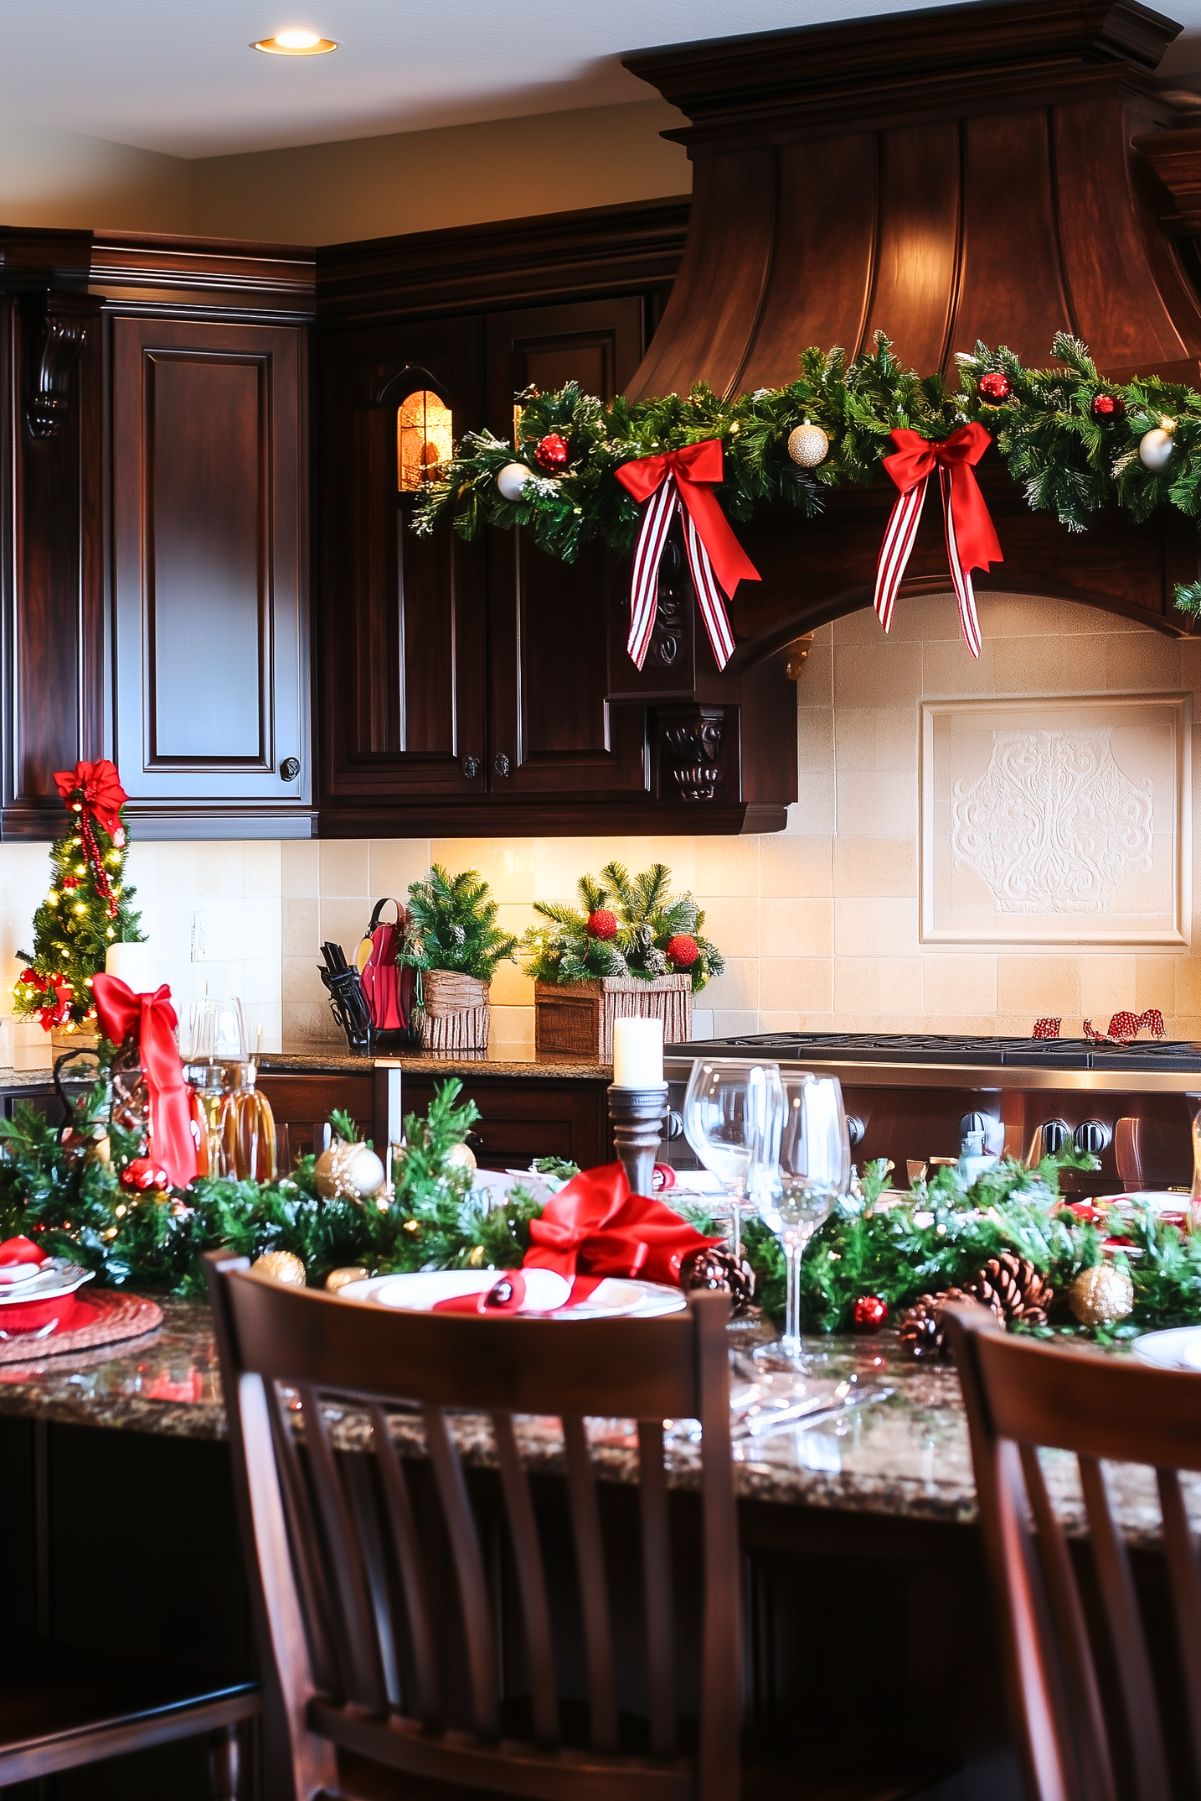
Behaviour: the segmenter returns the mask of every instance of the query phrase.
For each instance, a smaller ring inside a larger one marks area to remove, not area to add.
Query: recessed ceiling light
[[[255,41],[252,47],[265,53],[289,56],[309,56],[327,54],[339,48],[337,41],[322,37],[308,29],[296,27],[282,30],[270,37]]]

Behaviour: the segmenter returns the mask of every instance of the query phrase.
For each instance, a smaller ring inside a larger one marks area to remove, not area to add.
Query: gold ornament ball
[[[314,1166],[314,1175],[318,1193],[324,1198],[365,1199],[377,1193],[384,1183],[385,1174],[382,1162],[374,1150],[361,1141],[350,1143],[339,1139],[319,1155]]]
[[[348,1284],[367,1279],[368,1271],[363,1266],[345,1266],[330,1271],[325,1280],[325,1289],[332,1294],[340,1293]]]
[[[466,1143],[458,1143],[447,1152],[446,1161],[449,1170],[463,1169],[473,1176],[477,1169],[477,1161],[475,1155]]]
[[[1134,1298],[1133,1285],[1129,1272],[1110,1263],[1102,1263],[1082,1271],[1068,1287],[1068,1300],[1072,1313],[1081,1324],[1091,1327],[1115,1323],[1131,1314]]]
[[[797,465],[804,468],[814,468],[824,461],[829,451],[829,437],[822,428],[809,422],[803,422],[790,433],[787,444],[788,454]]]
[[[301,1259],[292,1253],[281,1251],[271,1251],[261,1254],[251,1265],[251,1274],[288,1285],[300,1287],[306,1286],[306,1276],[305,1267]]]

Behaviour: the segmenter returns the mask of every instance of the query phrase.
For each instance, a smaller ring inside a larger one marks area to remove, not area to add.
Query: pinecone
[[[738,1262],[730,1251],[714,1245],[693,1251],[681,1261],[680,1286],[687,1292],[699,1289],[730,1292],[734,1315],[746,1314],[754,1303],[756,1281],[753,1269],[745,1257]]]
[[[992,1309],[1004,1323],[1021,1322],[1032,1325],[1045,1325],[1054,1294],[1051,1286],[1030,1261],[1007,1250],[997,1257],[991,1258],[969,1286],[969,1292]]]
[[[964,1302],[987,1303],[971,1291],[954,1287],[947,1290],[921,1296],[903,1315],[898,1330],[902,1348],[917,1360],[944,1360],[951,1356],[943,1311],[947,1305]],[[994,1304],[993,1311],[999,1312]]]

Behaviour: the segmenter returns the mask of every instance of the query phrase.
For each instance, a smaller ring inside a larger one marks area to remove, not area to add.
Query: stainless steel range
[[[1188,1183],[1192,1172],[1191,1121],[1201,1089],[1201,1043],[1147,1039],[1129,1043],[1068,1039],[779,1032],[733,1036],[668,1047],[666,1069],[672,1113],[678,1116],[692,1062],[699,1056],[762,1057],[790,1068],[817,1068],[841,1077],[857,1159],[891,1158],[902,1174],[907,1162],[956,1155],[972,1114],[981,1116],[1010,1155],[1025,1156],[1034,1148],[1058,1149],[1069,1139],[1100,1157],[1100,1176],[1079,1180],[1089,1190]],[[666,1149],[671,1161],[685,1167],[694,1159],[678,1131]]]

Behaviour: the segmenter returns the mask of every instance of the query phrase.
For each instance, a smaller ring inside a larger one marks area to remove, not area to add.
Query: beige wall
[[[585,109],[195,162],[193,166],[193,229],[201,233],[319,244],[418,231],[687,193],[692,185],[685,151],[657,135],[681,119],[665,102]]]
[[[192,165],[180,159],[0,115],[0,222],[6,225],[82,229],[102,227],[136,231],[186,232],[192,229]]]

